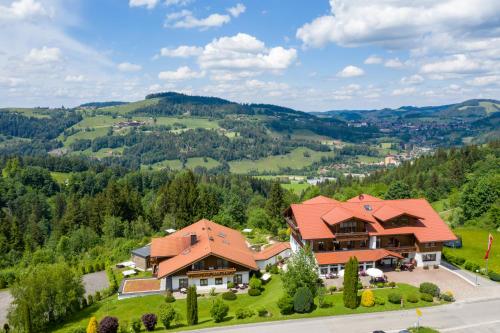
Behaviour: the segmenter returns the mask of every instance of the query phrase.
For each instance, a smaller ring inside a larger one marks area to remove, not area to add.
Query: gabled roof
[[[338,203],[340,202],[334,199],[324,196],[320,195],[310,199],[303,202],[301,203],[304,204],[325,204]]]
[[[315,203],[301,204],[291,204],[291,210],[299,231],[303,239],[329,239],[335,237],[328,225],[340,223],[350,218],[354,218],[368,222],[367,229],[370,235],[383,235],[414,234],[418,241],[423,242],[443,241],[456,240],[455,236],[444,222],[425,199],[415,199],[383,200],[379,199],[370,201],[360,200],[352,200],[347,202]],[[392,226],[388,227],[381,222],[402,215],[408,215],[417,219],[417,225],[396,227]]]
[[[162,252],[163,249],[167,250],[169,254],[173,253],[172,249],[178,251],[175,255],[168,259],[160,262],[158,272],[158,278],[169,275],[194,263],[202,259],[212,255],[235,263],[253,270],[258,269],[251,250],[247,246],[244,237],[236,230],[223,226],[211,221],[203,219],[184,228],[168,236],[162,238],[156,239],[152,242],[152,256],[163,257],[167,257]],[[192,234],[196,235],[197,240],[195,244],[190,244]],[[187,245],[182,248],[178,247],[178,244]],[[167,245],[171,242],[175,243],[173,246]]]
[[[384,200],[370,195],[368,194],[361,194],[348,200],[346,201],[349,202],[369,202],[378,201],[382,201]]]
[[[343,264],[347,262],[352,257],[356,257],[359,262],[368,262],[377,261],[389,257],[404,259],[401,255],[397,253],[383,249],[371,249],[369,250],[356,250],[328,252],[320,252],[314,254],[319,265],[338,264]]]
[[[281,253],[286,250],[290,249],[291,247],[289,242],[281,242],[270,245],[263,250],[259,252],[254,253],[254,259],[257,260],[266,260],[271,258]]]

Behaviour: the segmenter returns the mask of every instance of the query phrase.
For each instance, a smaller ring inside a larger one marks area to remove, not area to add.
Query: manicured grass
[[[205,158],[198,157],[194,158],[189,158],[186,164],[186,168],[193,169],[199,166],[209,169],[215,168],[221,164],[219,162],[211,158],[206,158],[206,163],[204,159]],[[179,170],[183,167],[180,160],[164,160],[166,161],[159,162],[150,166],[155,170],[162,169],[168,167],[172,169]],[[149,168],[149,165],[143,165],[143,169]]]
[[[407,329],[413,333],[438,333],[440,332],[436,330],[428,327],[419,327],[418,329],[413,327]]]
[[[239,295],[235,301],[226,301],[230,308],[228,316],[224,322],[217,324],[221,326],[278,320],[361,313],[397,310],[401,309],[400,305],[387,302],[383,306],[378,305],[370,308],[360,307],[356,309],[348,309],[343,306],[341,292],[326,296],[327,301],[331,302],[333,306],[326,308],[316,308],[313,312],[304,314],[281,315],[277,306],[277,301],[283,294],[281,281],[279,275],[273,275],[271,281],[265,285],[265,290],[261,296],[253,297],[246,295]],[[90,317],[95,315],[99,321],[106,315],[115,316],[121,320],[129,321],[140,316],[145,313],[158,313],[160,305],[164,303],[164,297],[160,295],[154,295],[117,301],[116,295],[104,300],[80,312],[66,324],[53,331],[61,333],[65,332],[70,333],[74,328],[86,326]],[[216,325],[211,318],[209,312],[213,298],[209,296],[202,296],[198,298],[199,324],[194,327],[185,325],[186,300],[177,300],[173,305],[184,317],[181,327],[176,327],[172,330],[185,330],[212,327]],[[259,317],[255,314],[253,317],[240,320],[235,319],[235,311],[240,308],[248,308],[254,310],[259,307],[265,307],[272,315],[268,317]],[[410,293],[417,292],[417,288],[409,285],[401,284],[394,288],[374,290],[375,295],[386,300],[389,292],[398,291],[405,295]],[[437,303],[426,303],[421,300],[417,303],[405,303],[405,309],[426,307]],[[156,330],[162,330],[161,323]]]
[[[276,172],[283,168],[301,169],[321,160],[321,157],[334,157],[334,152],[320,152],[314,151],[308,148],[300,147],[285,155],[271,156],[257,160],[249,160],[233,161],[229,163],[230,167],[232,173],[245,174],[253,171],[262,172]]]
[[[459,249],[445,248],[445,251],[457,256],[461,256],[467,260],[479,264],[483,269],[485,265],[484,255],[487,248],[488,236],[490,232],[494,239],[488,264],[489,269],[500,273],[500,232],[466,228],[458,228],[453,230],[456,235],[460,235],[462,237],[463,247]]]

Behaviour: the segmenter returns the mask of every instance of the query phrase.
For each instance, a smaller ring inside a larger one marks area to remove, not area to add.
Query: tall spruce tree
[[[187,316],[186,314],[188,326],[189,325],[196,325],[198,322],[198,313],[197,296],[197,292],[196,287],[197,286],[193,285],[188,287],[187,298]]]
[[[283,211],[286,207],[284,196],[284,192],[279,182],[274,182],[271,187],[269,194],[268,199],[265,206],[266,212],[272,220],[271,226],[272,228],[271,232],[276,233],[278,229],[284,226]]]
[[[197,212],[198,190],[196,178],[192,171],[188,170],[178,174],[171,183],[168,189],[168,210],[173,216],[175,220],[175,226],[180,229],[194,222],[197,217]]]
[[[351,257],[345,266],[343,286],[343,298],[344,306],[348,308],[354,309],[358,306],[357,295],[358,273],[358,261],[356,257]]]

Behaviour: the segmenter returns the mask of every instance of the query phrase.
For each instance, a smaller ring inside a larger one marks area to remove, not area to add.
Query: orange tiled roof
[[[397,253],[383,249],[369,249],[365,250],[340,251],[330,252],[322,252],[314,254],[319,265],[338,264],[343,264],[348,262],[351,257],[356,257],[359,262],[368,262],[377,261],[384,258],[388,257],[392,257],[402,259],[404,258],[401,255]]]
[[[354,217],[367,222],[367,230],[370,235],[384,235],[413,234],[421,242],[445,241],[456,240],[455,236],[444,222],[425,199],[380,200],[365,194],[362,201],[358,196],[346,202],[333,201],[329,203],[322,203],[326,200],[321,199],[321,203],[311,204],[309,199],[309,204],[292,204],[290,208],[300,233],[303,239],[324,239],[335,238],[328,225],[342,222]],[[405,214],[417,218],[418,225],[386,228],[383,223],[389,219]]]
[[[329,198],[325,196],[320,195],[310,199],[303,202],[301,203],[304,204],[312,204],[329,203],[338,203],[339,201]]]
[[[346,201],[349,202],[369,202],[378,201],[382,201],[384,200],[367,194],[361,194]]]
[[[161,253],[162,249],[166,249],[169,251],[173,248],[180,251],[171,258],[160,262],[158,269],[158,278],[169,275],[194,263],[208,256],[213,255],[222,258],[253,270],[258,269],[254,259],[252,251],[248,248],[244,238],[238,231],[218,224],[209,220],[203,219],[184,228],[168,236],[153,240],[151,247],[151,256],[166,257]],[[190,238],[192,234],[196,234],[197,242],[193,245],[190,244]],[[188,244],[181,249],[178,247],[178,244]],[[177,245],[166,245],[171,242]]]
[[[291,248],[290,243],[288,242],[281,242],[273,244],[272,245],[259,252],[254,253],[254,259],[257,260],[266,260],[286,250]]]

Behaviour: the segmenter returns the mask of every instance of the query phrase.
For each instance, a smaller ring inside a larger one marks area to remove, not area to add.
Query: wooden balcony
[[[408,245],[403,245],[405,246],[392,247],[388,246],[384,247],[381,248],[383,248],[390,251],[398,253],[416,252],[416,246]]]
[[[364,240],[368,240],[369,236],[367,232],[349,232],[347,233],[335,233],[336,240],[339,241],[349,241]]]
[[[236,268],[223,268],[221,269],[197,270],[189,271],[186,273],[189,278],[197,278],[216,277],[232,275],[236,272]]]

